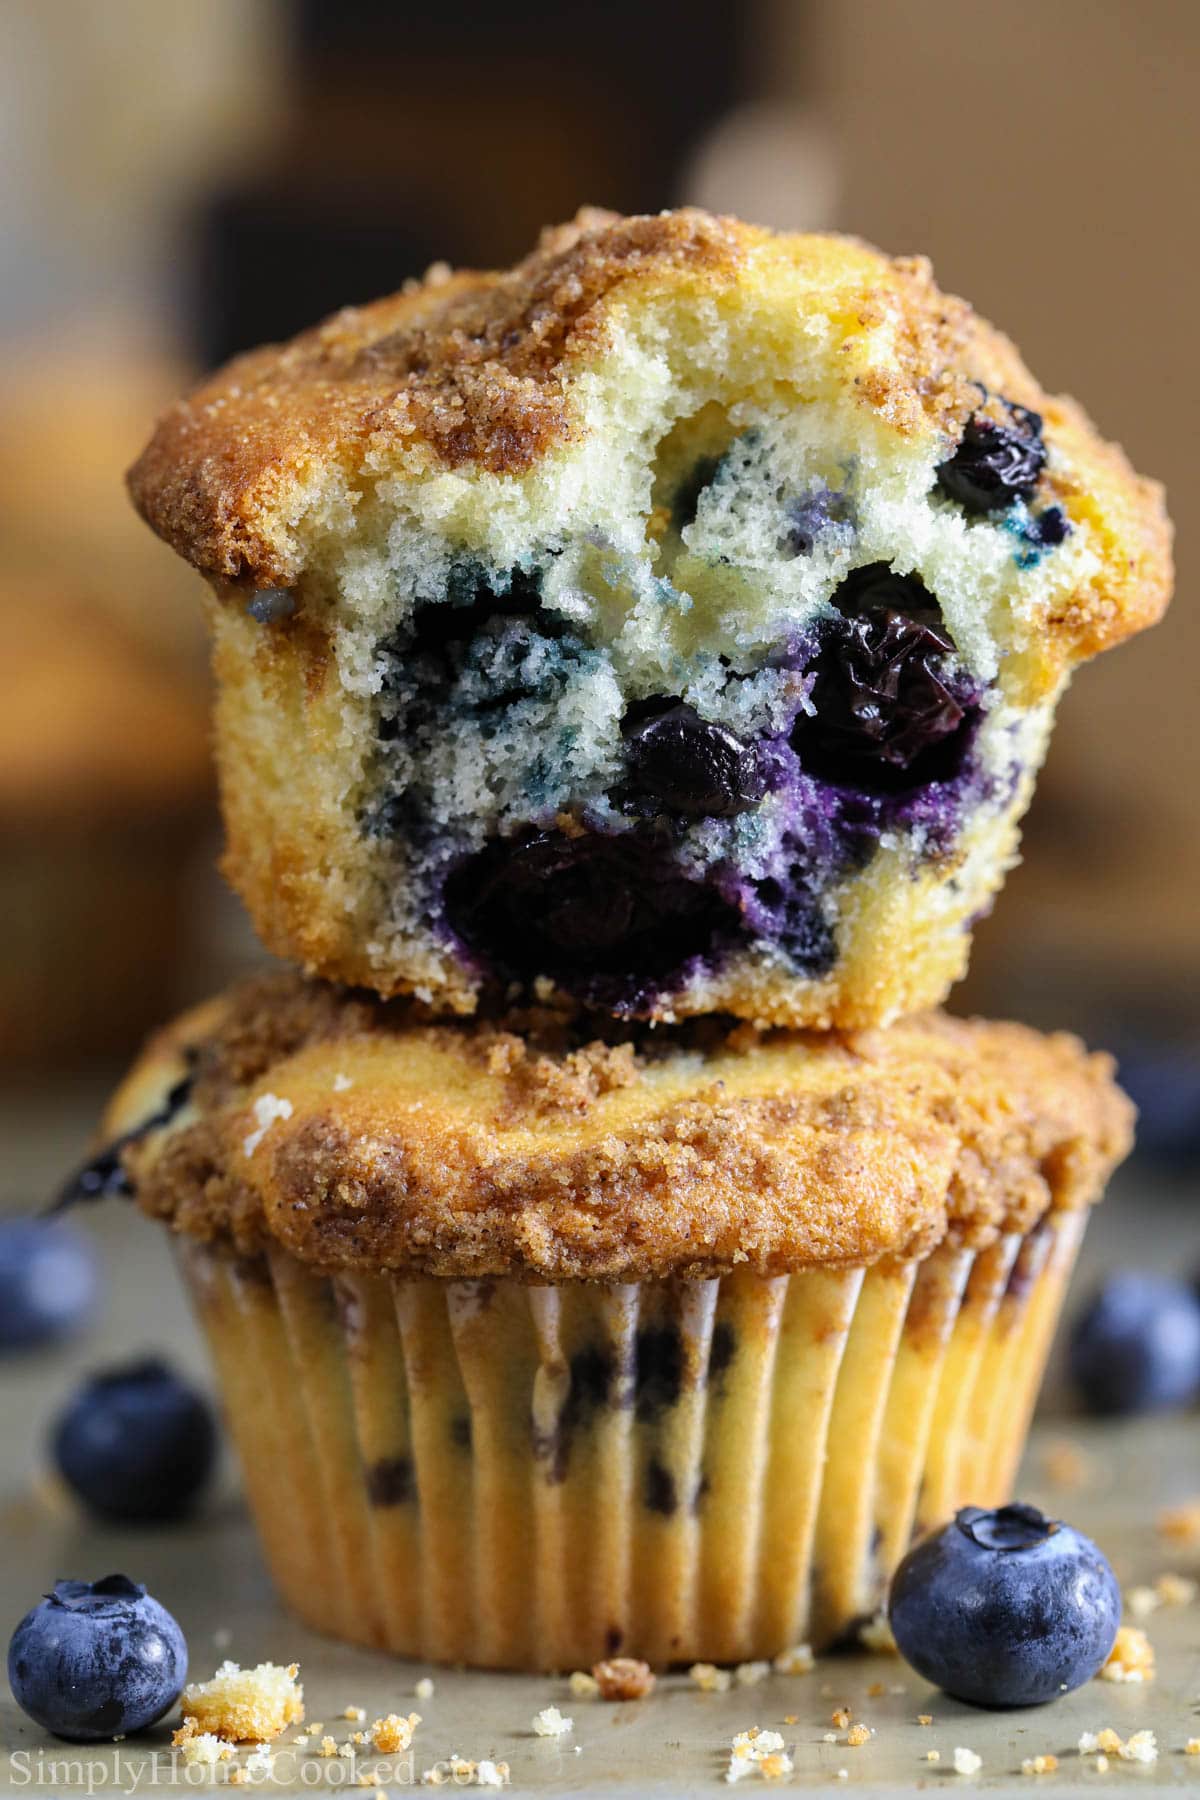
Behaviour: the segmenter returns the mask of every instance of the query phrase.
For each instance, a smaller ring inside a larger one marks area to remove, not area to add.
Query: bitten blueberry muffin
[[[941,1523],[959,1504],[1006,1500],[1063,1290],[1090,1204],[1129,1142],[1130,1110],[1102,1059],[1067,1037],[934,1015],[855,1034],[801,1034],[708,1020],[666,1032],[610,1021],[603,1039],[549,1011],[491,1020],[429,1022],[406,1001],[376,1002],[285,973],[243,986],[182,1019],[152,1042],[107,1114],[115,1144],[77,1184],[80,1194],[126,1182],[144,1211],[171,1227],[206,1330],[267,1556],[284,1598],[317,1628],[400,1653],[487,1666],[570,1669],[613,1655],[728,1662],[842,1638],[875,1613],[913,1533]]]
[[[135,501],[154,528],[211,580],[229,872],[267,944],[312,972],[467,1013],[489,994],[562,995],[617,1015],[666,1020],[720,1009],[763,1024],[870,1025],[939,1000],[966,964],[970,929],[1010,865],[1059,692],[1076,664],[1156,620],[1170,592],[1169,534],[1159,488],[1138,478],[1072,402],[1045,395],[1006,339],[936,287],[924,261],[891,259],[848,239],[778,235],[694,210],[631,219],[587,212],[506,273],[430,272],[420,284],[231,364],[165,416],[130,478]]]

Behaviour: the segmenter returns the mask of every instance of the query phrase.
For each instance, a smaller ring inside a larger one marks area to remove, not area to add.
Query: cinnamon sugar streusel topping
[[[106,1123],[114,1135],[135,1129],[190,1069],[188,1104],[166,1125],[129,1144],[123,1156],[142,1208],[188,1235],[255,1255],[274,1240],[318,1268],[393,1268],[453,1277],[511,1274],[532,1279],[635,1279],[720,1273],[740,1264],[763,1273],[924,1253],[947,1234],[978,1248],[1002,1230],[1029,1230],[1045,1212],[1092,1202],[1129,1141],[1130,1108],[1111,1079],[1111,1064],[1065,1036],[928,1014],[880,1031],[845,1034],[750,1033],[714,1022],[673,1034],[612,1028],[613,1041],[588,1042],[579,1025],[551,1015],[495,1025],[430,1024],[403,1003],[373,1003],[283,974],[248,982],[159,1035],[116,1098]],[[272,1097],[270,1128],[248,1148],[264,1094]]]

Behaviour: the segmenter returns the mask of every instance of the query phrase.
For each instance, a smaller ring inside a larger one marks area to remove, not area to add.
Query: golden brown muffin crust
[[[1064,1036],[934,1014],[861,1034],[763,1033],[713,1020],[673,1034],[627,1031],[600,1042],[553,1014],[466,1025],[424,1022],[410,1006],[375,1002],[285,974],[251,982],[159,1034],[114,1101],[106,1124],[113,1135],[136,1128],[189,1063],[195,1073],[191,1101],[174,1125],[130,1146],[124,1157],[142,1209],[187,1234],[253,1255],[274,1239],[307,1264],[468,1278],[507,1275],[532,1281],[709,1277],[742,1265],[764,1274],[925,1254],[947,1235],[977,1248],[1005,1230],[1027,1231],[1046,1211],[1087,1206],[1130,1144],[1132,1109],[1113,1081],[1111,1062]]]
[[[1076,406],[1045,395],[1008,340],[958,299],[939,292],[925,258],[889,258],[850,237],[777,234],[693,208],[630,218],[585,208],[572,223],[546,230],[534,252],[508,272],[452,272],[440,265],[396,295],[343,311],[284,345],[263,348],[235,360],[166,413],[128,478],[135,503],[155,531],[211,579],[286,586],[300,575],[291,527],[316,482],[338,473],[353,495],[397,462],[522,475],[578,429],[571,378],[600,354],[611,336],[616,298],[631,288],[640,302],[662,291],[699,296],[772,281],[773,272],[798,271],[844,327],[857,398],[900,432],[940,431],[953,441],[980,402],[979,383],[1043,414],[1089,490],[1095,488],[1122,551],[1086,619],[1066,622],[1088,655],[1158,617],[1170,593],[1170,536],[1158,487],[1135,476],[1120,450],[1101,441]],[[890,318],[895,326],[886,355],[870,349],[872,329]],[[1079,490],[1079,478],[1063,477],[1062,499]]]

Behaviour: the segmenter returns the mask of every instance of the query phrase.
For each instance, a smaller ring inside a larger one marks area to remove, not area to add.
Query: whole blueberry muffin
[[[266,1554],[284,1598],[313,1625],[344,1638],[454,1663],[561,1670],[619,1652],[659,1662],[754,1658],[839,1639],[874,1614],[912,1533],[942,1522],[958,1505],[1007,1499],[1064,1285],[1089,1208],[1129,1141],[1130,1109],[1103,1059],[1067,1037],[935,1015],[856,1034],[803,1034],[711,1021],[659,1032],[616,1023],[598,1040],[553,1013],[449,1023],[286,974],[257,980],[186,1016],[152,1042],[107,1114],[115,1143],[79,1182],[80,1192],[127,1183],[145,1212],[171,1226],[211,1346]]]
[[[585,213],[504,274],[431,270],[423,282],[230,365],[165,415],[130,480],[148,522],[211,580],[229,872],[268,946],[319,974],[469,1013],[487,993],[561,994],[620,1015],[663,1019],[722,1010],[765,1024],[870,1025],[938,1001],[965,966],[971,928],[1010,865],[1059,692],[1077,663],[1158,619],[1169,595],[1169,533],[1159,488],[1138,478],[1072,402],[1044,395],[1005,338],[935,286],[928,267],[841,238],[776,235],[694,210],[637,218]]]

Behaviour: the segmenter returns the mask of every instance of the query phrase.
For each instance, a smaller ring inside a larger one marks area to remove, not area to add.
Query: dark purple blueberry
[[[1001,400],[1008,417],[1004,424],[980,413],[969,419],[957,449],[937,470],[937,486],[972,515],[1002,511],[1018,500],[1028,501],[1032,496],[1046,461],[1040,414]]]
[[[186,1680],[188,1664],[186,1641],[175,1618],[140,1586],[119,1573],[93,1583],[65,1580],[24,1616],[13,1633],[8,1652],[8,1676],[15,1700],[36,1723],[58,1737],[74,1741],[99,1741],[138,1732],[155,1723],[176,1703]]]
[[[1067,515],[1061,507],[1050,506],[1031,520],[1026,534],[1029,541],[1041,549],[1058,547],[1069,536],[1071,527]]]
[[[790,741],[806,771],[836,784],[890,790],[951,778],[959,769],[970,734],[971,714],[979,693],[969,679],[947,667],[956,647],[936,604],[918,576],[899,574],[883,561],[852,571],[832,597],[839,616],[824,626],[809,698],[813,711],[797,715]]]
[[[915,1546],[900,1563],[891,1586],[888,1617],[900,1652],[918,1673],[957,1699],[982,1707],[1005,1708],[1043,1704],[1090,1681],[1109,1656],[1121,1618],[1121,1592],[1109,1563],[1094,1543],[1066,1524],[1046,1519],[1035,1507],[1015,1503],[993,1511],[974,1507],[961,1508],[953,1522]]]
[[[211,1475],[216,1458],[217,1435],[211,1407],[203,1397],[156,1357],[145,1359],[94,1373],[81,1384],[54,1426],[51,1442],[55,1463],[69,1486],[88,1508],[104,1518],[122,1522],[161,1522],[179,1518],[191,1508]]]
[[[730,817],[752,809],[764,795],[765,783],[754,748],[720,724],[703,719],[691,704],[660,698],[630,713],[623,722],[628,770],[626,791],[633,800],[648,800],[659,810],[685,818]]]
[[[1109,1277],[1075,1321],[1069,1341],[1069,1367],[1074,1384],[1090,1411],[1111,1415],[1134,1414],[1191,1404],[1200,1393],[1200,1300],[1185,1281],[1144,1271],[1126,1270]]]
[[[22,1350],[58,1341],[80,1329],[93,1314],[98,1290],[96,1259],[90,1241],[68,1224],[55,1220],[19,1218],[0,1221],[0,1351]]]
[[[466,944],[505,977],[531,978],[543,973],[571,983],[602,975],[668,982],[691,958],[710,952],[724,935],[737,928],[740,915],[709,886],[683,877],[671,858],[669,842],[636,832],[608,836],[586,833],[574,837],[550,831],[512,840],[497,840],[462,865],[447,881],[444,897],[448,921]]]

